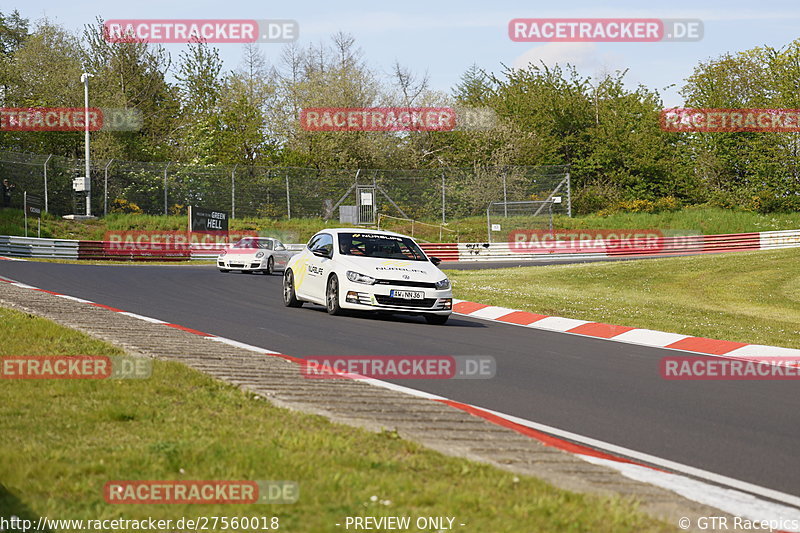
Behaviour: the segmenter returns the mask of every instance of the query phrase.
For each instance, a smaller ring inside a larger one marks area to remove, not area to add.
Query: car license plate
[[[408,299],[424,299],[424,292],[420,291],[396,290],[390,290],[390,296],[395,298]]]

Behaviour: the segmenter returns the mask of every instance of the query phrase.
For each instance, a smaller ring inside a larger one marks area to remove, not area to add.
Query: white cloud
[[[525,68],[530,64],[539,66],[542,62],[550,68],[557,64],[563,67],[568,63],[574,66],[580,72],[591,75],[600,72],[612,72],[619,68],[622,58],[614,54],[600,52],[596,43],[590,42],[553,42],[531,48],[513,61],[513,67],[517,69]]]

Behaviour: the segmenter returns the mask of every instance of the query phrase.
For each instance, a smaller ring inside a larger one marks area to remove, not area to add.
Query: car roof
[[[402,234],[385,230],[379,230],[367,228],[325,228],[325,229],[318,231],[315,235],[319,233],[328,232],[336,234],[343,233],[358,233],[381,234],[395,236],[412,238],[408,236],[403,234]]]

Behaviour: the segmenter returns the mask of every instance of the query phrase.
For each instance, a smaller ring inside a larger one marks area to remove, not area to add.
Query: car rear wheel
[[[337,276],[334,274],[329,278],[326,293],[326,304],[327,312],[331,315],[338,315],[342,313],[342,309],[339,303],[339,285]]]
[[[283,295],[284,305],[288,307],[301,307],[304,303],[298,299],[297,299],[294,287],[293,271],[289,270],[286,270],[283,280]]]
[[[274,272],[274,261],[273,257],[269,257],[266,268],[267,269],[263,272],[267,275],[272,275]]]
[[[425,319],[428,324],[435,325],[442,325],[446,323],[450,315],[442,315],[426,314]]]

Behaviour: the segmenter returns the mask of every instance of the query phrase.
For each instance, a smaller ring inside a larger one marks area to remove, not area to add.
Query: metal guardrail
[[[509,261],[571,258],[575,259],[616,256],[635,256],[707,253],[752,250],[761,250],[800,247],[800,229],[723,235],[696,235],[663,237],[656,245],[638,248],[632,247],[618,239],[607,239],[601,243],[600,249],[574,248],[565,251],[557,248],[523,249],[508,242],[494,243],[422,243],[421,247],[427,254],[438,257],[444,261]],[[213,260],[225,246],[209,247],[202,245],[193,245],[183,253],[168,249],[162,250],[154,249],[143,252],[132,252],[110,251],[109,243],[98,241],[85,241],[58,239],[43,239],[30,237],[0,236],[0,256],[66,259],[155,261],[186,260]],[[288,250],[297,252],[304,248],[305,244],[286,244]]]
[[[61,259],[78,259],[78,241],[74,240],[56,239],[45,239],[30,237],[4,236],[0,236],[0,255],[15,257],[50,258]]]
[[[215,260],[220,252],[227,247],[225,246],[210,248],[206,246],[193,246],[191,252],[191,260]],[[285,244],[288,251],[299,252],[305,248],[305,244]]]
[[[173,246],[150,244],[142,250],[120,248],[119,243],[96,241],[36,238],[32,237],[0,236],[0,256],[27,258],[82,260],[158,261],[209,260],[213,260],[227,246],[215,246],[193,245],[182,250]],[[287,249],[291,251],[301,251],[305,244],[286,244]]]
[[[800,230],[785,230],[781,231],[757,232],[736,234],[669,236],[662,237],[650,245],[637,244],[633,245],[622,239],[605,239],[599,242],[594,240],[594,246],[569,246],[557,247],[516,245],[508,242],[492,243],[458,243],[458,258],[452,258],[452,254],[441,259],[455,261],[502,261],[537,260],[571,258],[589,258],[683,254],[691,254],[800,247]]]

